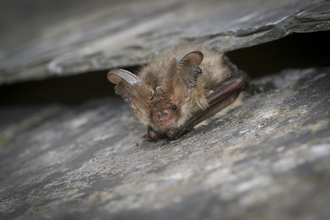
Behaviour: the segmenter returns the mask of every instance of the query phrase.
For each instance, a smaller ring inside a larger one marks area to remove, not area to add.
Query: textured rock
[[[285,70],[277,74],[260,78],[254,82],[264,86],[265,92],[254,96],[246,97],[242,105],[225,116],[195,130],[175,141],[165,139],[155,143],[142,141],[147,128],[134,122],[128,106],[119,97],[93,101],[80,106],[44,105],[0,107],[0,219],[300,219],[329,219],[330,185],[330,67]],[[292,33],[302,33],[329,30],[329,1],[311,0],[191,1],[126,1],[114,2],[101,0],[89,1],[48,1],[44,3],[34,0],[27,3],[11,1],[0,8],[0,84],[74,74],[123,66],[127,67],[146,63],[155,53],[180,40],[200,40],[211,49],[221,52],[255,45],[281,38]],[[7,5],[13,5],[14,10],[9,10]]]
[[[243,105],[229,113],[225,116],[189,133],[177,141],[162,140],[156,143],[142,141],[142,137],[146,132],[147,127],[134,123],[128,106],[119,98],[107,99],[88,103],[79,107],[67,107],[58,105],[10,108],[1,108],[1,124],[0,171],[0,219],[200,219],[328,219],[330,215],[328,205],[330,201],[330,68],[285,70],[278,74],[265,77],[255,81],[264,87],[265,92],[257,95],[245,98]]]
[[[67,75],[99,70],[106,70],[116,67],[131,66],[144,64],[156,53],[172,44],[182,40],[201,40],[206,46],[221,52],[254,45],[275,40],[295,32],[303,33],[330,29],[329,20],[330,16],[329,11],[330,5],[329,1],[315,0],[267,0],[233,1],[229,0],[221,1],[183,1],[179,0],[157,1],[144,0],[138,1],[133,0],[116,2],[99,0],[92,1],[48,1],[44,3],[35,0],[24,3],[11,1],[3,4],[0,10],[0,26],[2,30],[0,37],[0,84],[9,83],[25,80],[40,79],[58,75]]]

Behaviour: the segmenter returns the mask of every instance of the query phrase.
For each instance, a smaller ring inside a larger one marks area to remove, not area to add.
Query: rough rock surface
[[[144,64],[156,53],[172,44],[182,40],[201,40],[206,46],[221,52],[251,46],[281,38],[295,32],[301,33],[325,30],[330,30],[329,17],[330,2],[321,0],[258,0],[240,1],[224,0],[220,1],[206,0],[202,1],[178,0],[157,1],[147,0],[107,1],[103,0],[85,1],[76,1],[53,0],[45,1],[34,0],[25,2],[19,1],[12,1],[4,2],[0,8],[0,84],[9,83],[25,80],[41,79],[57,75],[66,75],[98,70],[106,70],[116,67],[131,66]]]
[[[254,82],[264,86],[265,92],[254,96],[246,97],[243,105],[232,111],[225,116],[195,130],[175,141],[163,140],[156,143],[141,141],[146,131],[146,127],[133,122],[129,107],[119,98],[109,99],[91,102],[79,107],[53,106],[20,107],[0,110],[1,121],[0,174],[0,219],[162,219],[329,219],[330,213],[330,68],[299,69],[285,70],[280,73],[262,78]]]

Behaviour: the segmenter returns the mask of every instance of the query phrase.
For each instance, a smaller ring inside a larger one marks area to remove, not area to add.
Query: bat
[[[157,141],[161,137],[167,137],[171,139],[177,139],[200,123],[208,119],[235,102],[240,93],[244,90],[250,93],[255,93],[256,90],[248,84],[250,77],[243,71],[238,69],[224,54],[220,54],[204,48],[202,45],[185,43],[183,44],[174,46],[161,53],[157,56],[147,65],[141,68],[137,76],[124,69],[115,69],[110,71],[107,76],[109,81],[116,84],[115,89],[116,94],[122,97],[129,105],[132,110],[134,119],[139,122],[148,125],[148,132],[146,137],[153,141]]]

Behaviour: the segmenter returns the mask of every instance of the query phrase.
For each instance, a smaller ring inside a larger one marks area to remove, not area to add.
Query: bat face
[[[154,99],[151,106],[153,106],[151,109],[151,120],[160,127],[161,127],[165,130],[172,127],[176,127],[176,123],[180,117],[181,115],[181,107],[179,103],[175,103],[175,101],[168,98],[169,97],[166,97],[162,98]]]
[[[120,69],[112,70],[108,73],[108,77],[109,81],[116,84],[115,90],[117,95],[119,95],[130,105],[135,119],[140,122],[148,125],[148,137],[155,140],[158,140],[158,134],[166,134],[169,138],[173,139],[177,138],[197,124],[218,112],[235,101],[241,89],[246,83],[248,78],[243,72],[238,70],[226,57],[223,59],[222,55],[205,51],[208,56],[205,62],[201,64],[204,58],[203,53],[199,50],[193,49],[189,49],[173,55],[173,52],[165,54],[141,70],[139,77],[128,71]]]

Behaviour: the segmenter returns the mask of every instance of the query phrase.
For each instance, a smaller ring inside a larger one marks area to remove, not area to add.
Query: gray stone
[[[98,0],[92,1],[47,1],[43,4],[36,0],[25,3],[10,1],[2,4],[0,11],[0,26],[2,30],[0,37],[0,84],[58,76],[63,76],[91,71],[145,64],[156,53],[172,44],[184,40],[200,40],[211,49],[222,52],[244,47],[248,47],[281,38],[295,32],[299,33],[312,32],[330,29],[329,21],[330,15],[329,11],[330,5],[329,1],[315,0],[288,0],[212,1],[184,0],[150,1],[146,0],[110,1]]]
[[[156,143],[144,141],[142,137],[146,132],[146,127],[134,122],[129,107],[119,97],[90,102],[78,107],[60,106],[62,105],[1,108],[0,113],[2,123],[0,137],[0,219],[263,219],[330,219],[330,185],[330,68],[287,69],[280,73],[264,77],[253,82],[263,86],[265,91],[254,96],[247,96],[242,105],[225,116],[195,130],[175,141],[164,139]]]

